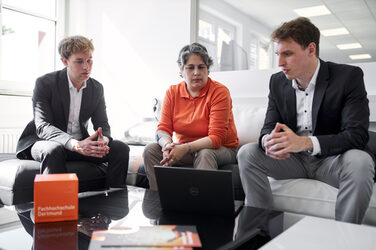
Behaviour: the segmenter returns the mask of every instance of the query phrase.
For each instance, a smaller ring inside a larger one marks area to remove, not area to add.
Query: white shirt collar
[[[68,72],[67,70],[67,75],[68,81],[69,89],[75,88],[76,89],[73,84],[69,76]],[[84,84],[80,89],[81,90],[83,89],[86,88],[87,85],[86,80]]]

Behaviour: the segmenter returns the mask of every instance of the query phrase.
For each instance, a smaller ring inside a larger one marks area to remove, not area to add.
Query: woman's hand
[[[188,149],[189,149],[187,144],[180,144],[170,143],[163,151],[162,149],[163,155],[163,159],[160,164],[164,164],[166,166],[171,166],[175,163],[182,159],[184,155],[188,153]]]
[[[170,161],[170,152],[174,146],[174,143],[168,143],[163,149],[162,147],[163,157],[163,158],[161,162],[159,163],[166,166],[168,166],[168,162]]]

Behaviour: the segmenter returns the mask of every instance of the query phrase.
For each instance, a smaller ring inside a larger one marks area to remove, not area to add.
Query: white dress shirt
[[[297,134],[300,136],[308,136],[311,140],[313,145],[313,149],[311,153],[313,155],[320,154],[321,150],[319,142],[316,136],[312,136],[313,133],[312,128],[312,107],[315,88],[318,73],[320,66],[320,61],[318,61],[318,64],[314,74],[311,79],[306,89],[302,90],[295,79],[292,80],[292,86],[295,90],[296,98],[297,124]]]
[[[82,99],[82,95],[83,91],[86,87],[86,81],[79,91],[75,88],[69,76],[68,71],[67,73],[70,96],[70,103],[68,120],[67,133],[71,135],[73,138],[68,141],[65,146],[66,149],[73,151],[73,147],[77,141],[81,140],[82,139],[82,135],[79,122],[79,117]]]

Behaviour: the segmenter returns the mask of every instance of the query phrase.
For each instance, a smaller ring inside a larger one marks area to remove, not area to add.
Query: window
[[[213,29],[214,29],[213,25],[210,23],[201,19],[199,21],[199,37],[200,37],[206,40],[213,42],[215,41],[215,33]]]
[[[251,34],[249,49],[249,69],[268,69],[272,67],[272,63],[274,58],[273,56],[272,45],[270,42],[264,42],[254,34]]]
[[[210,14],[200,10],[200,15],[198,33],[198,42],[204,45],[207,49],[214,62],[211,70],[214,71],[233,70],[234,68],[233,56],[234,52],[233,40],[234,40],[236,30],[234,26]]]
[[[208,49],[209,55],[214,59],[214,64],[210,71],[248,70],[246,69],[271,69],[274,65],[274,58],[272,48],[269,36],[269,28],[263,26],[255,21],[239,9],[235,8],[228,1],[200,0],[198,11],[198,29],[196,33],[197,41],[202,44]]]
[[[57,1],[53,0],[0,0],[1,14],[0,24],[2,28],[0,39],[0,94],[30,95],[36,78],[44,74],[55,70],[56,54],[57,13]]]

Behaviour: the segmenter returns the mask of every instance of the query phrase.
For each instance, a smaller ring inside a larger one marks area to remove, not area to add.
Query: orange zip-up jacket
[[[209,77],[206,85],[197,96],[193,98],[188,91],[185,81],[178,84],[170,86],[166,93],[163,104],[160,121],[157,129],[166,132],[171,136],[175,132],[178,143],[185,143],[194,141],[208,136],[212,141],[214,149],[218,148],[222,146],[237,148],[239,140],[237,134],[232,111],[232,102],[229,90],[225,86],[218,82],[211,80]]]

